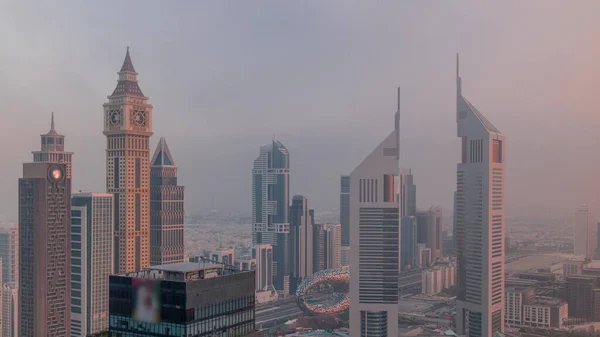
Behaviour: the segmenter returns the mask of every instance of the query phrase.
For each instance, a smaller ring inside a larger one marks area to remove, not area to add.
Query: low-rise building
[[[565,322],[568,318],[568,304],[564,301],[556,298],[546,297],[538,297],[529,303],[523,306],[523,325],[542,328],[562,328]]]
[[[505,287],[505,323],[511,325],[515,325],[520,326],[523,322],[523,306],[533,300],[535,295],[535,291],[533,288],[525,287]]]

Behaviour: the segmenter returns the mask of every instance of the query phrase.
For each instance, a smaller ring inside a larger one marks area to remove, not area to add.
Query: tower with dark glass
[[[166,141],[163,136],[159,142],[151,162],[150,175],[151,175],[150,202],[150,265],[158,265],[172,263],[183,262],[184,258],[184,187],[178,185],[177,176],[177,167]]]

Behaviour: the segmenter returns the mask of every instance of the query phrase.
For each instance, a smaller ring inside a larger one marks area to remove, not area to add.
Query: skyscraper
[[[112,194],[100,193],[78,193],[72,195],[71,218],[71,313],[71,337],[83,337],[99,333],[108,330],[109,325],[108,318],[109,307],[108,292],[109,276],[113,270],[113,261],[112,256],[114,244],[113,221],[114,217],[113,210],[114,203]]]
[[[114,208],[115,212],[114,231],[115,238],[113,255],[115,272],[120,273],[138,271],[150,265],[150,230],[149,226],[150,204],[150,175],[149,158],[150,154],[149,139],[152,134],[152,106],[148,102],[148,97],[144,96],[138,84],[137,78],[138,74],[133,67],[128,48],[120,71],[116,88],[108,98],[108,102],[103,104],[104,116],[104,134],[107,138],[106,163],[107,173],[106,180],[107,192],[114,194]]]
[[[400,97],[398,88],[398,110],[395,115],[394,129],[384,141],[371,152],[350,174],[350,281],[350,336],[398,336],[398,290],[400,225],[401,211],[397,194],[399,182],[399,145]]]
[[[457,166],[457,188],[456,213],[458,294],[457,299],[457,314],[456,323],[459,334],[464,334],[470,337],[484,337],[491,336],[496,332],[502,332],[504,328],[504,211],[504,178],[505,138],[495,126],[490,123],[462,94],[457,55],[457,117],[458,135],[462,140],[462,160]]]
[[[18,320],[18,288],[16,282],[8,282],[3,285],[2,290],[2,328],[1,326],[2,337],[19,337]]]
[[[400,205],[403,216],[416,216],[416,186],[415,186],[411,169],[401,169],[399,177],[400,179]]]
[[[431,248],[432,260],[440,259],[443,255],[442,220],[442,210],[440,206],[431,206],[427,211],[417,211],[417,239],[418,243],[424,243],[429,248]]]
[[[317,272],[326,269],[326,259],[325,252],[326,242],[325,224],[315,224],[313,227],[313,272]]]
[[[0,229],[0,257],[2,260],[2,284],[9,282],[16,282],[18,278],[18,237],[18,228],[16,223],[9,228]]]
[[[325,263],[325,269],[337,268],[341,268],[342,265],[341,260],[341,224],[329,223],[331,224],[325,224]]]
[[[340,222],[342,233],[342,246],[350,246],[350,229],[349,225],[350,197],[350,176],[344,175],[341,178],[340,201]]]
[[[42,151],[33,152],[35,163],[23,163],[23,178],[19,178],[19,287],[19,336],[23,337],[44,336],[71,337],[70,329],[71,295],[70,217],[71,181],[69,174],[71,153],[64,152],[64,136],[55,132],[53,122],[50,132],[42,136]]]
[[[575,226],[574,250],[575,254],[584,256],[590,260],[594,258],[596,249],[596,219],[593,212],[589,208],[587,205],[579,207],[576,213]]]
[[[256,262],[256,290],[259,291],[272,290],[273,285],[272,281],[273,269],[273,250],[271,245],[267,244],[257,244],[252,249],[252,257]]]
[[[339,268],[342,266],[342,250],[341,239],[342,233],[340,224],[314,224],[313,229],[313,273],[326,269]]]
[[[309,213],[308,203],[307,198],[301,195],[295,195],[292,200],[289,213],[289,222],[290,226],[289,241],[290,275],[290,293],[294,294],[297,287],[303,279],[313,274],[313,234],[312,217]]]
[[[415,216],[403,216],[401,222],[401,270],[409,270],[415,268],[420,268],[417,264],[416,254],[417,242],[417,221]]]
[[[252,193],[253,244],[269,244],[273,246],[274,274],[274,285],[276,289],[285,292],[289,291],[289,277],[290,273],[289,264],[289,222],[288,218],[289,204],[289,152],[279,141],[273,140],[272,144],[261,147],[259,156],[254,162],[252,173],[253,177]]]
[[[170,263],[184,262],[184,186],[178,186],[177,177],[177,167],[165,139],[161,137],[151,162],[150,175],[150,260],[151,265],[160,265]]]

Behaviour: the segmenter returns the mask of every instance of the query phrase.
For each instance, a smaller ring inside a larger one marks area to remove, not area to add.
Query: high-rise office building
[[[416,187],[414,184],[413,174],[411,169],[401,169],[399,174],[400,182],[400,201],[401,213],[405,216],[415,216],[417,211],[416,210]]]
[[[398,88],[398,110],[395,115],[394,129],[350,174],[350,277],[350,336],[398,336],[398,288],[400,233],[400,220],[402,216],[398,198],[399,178],[399,157],[400,93]]]
[[[325,264],[326,269],[337,268],[341,268],[342,265],[341,260],[341,236],[342,236],[340,224],[331,223],[325,225],[326,234],[326,238],[325,243],[326,243],[325,252],[326,263]]]
[[[313,227],[313,272],[317,272],[325,269],[340,268],[342,267],[342,254],[341,235],[342,237],[341,225],[333,223],[334,224],[315,224]]]
[[[344,175],[340,179],[341,183],[340,194],[340,222],[342,233],[342,246],[350,246],[350,229],[349,225],[350,197],[350,176]]]
[[[3,285],[2,290],[2,310],[1,329],[2,337],[19,337],[18,320],[18,288],[16,282],[8,282]]]
[[[142,271],[110,276],[110,328],[111,336],[161,337],[186,336],[247,336],[255,333],[255,278],[254,271],[240,271],[218,264],[184,262],[148,267]]]
[[[19,336],[24,337],[42,336],[65,337],[70,336],[71,291],[70,276],[71,267],[70,244],[71,179],[67,172],[70,168],[70,153],[64,151],[64,136],[55,132],[53,122],[50,132],[42,136],[42,151],[33,153],[35,162],[23,164],[23,178],[19,178],[19,219],[18,223],[19,243],[19,286]]]
[[[325,224],[315,224],[313,227],[313,272],[317,272],[326,269],[325,244],[326,237],[325,228]]]
[[[177,175],[177,167],[165,139],[161,137],[151,161],[150,173],[150,265],[159,265],[184,261],[184,186],[178,186]]]
[[[596,236],[596,219],[594,214],[587,205],[585,205],[578,208],[576,213],[575,220],[574,251],[576,255],[581,255],[590,260],[594,258],[597,247]]]
[[[417,221],[415,216],[403,216],[401,222],[401,271],[410,270],[414,268],[420,268],[417,264],[416,254],[417,242]]]
[[[272,280],[273,270],[273,250],[271,245],[267,244],[257,244],[252,249],[252,257],[256,262],[256,290],[259,291],[272,290],[273,286]]]
[[[149,162],[150,156],[149,139],[152,134],[152,106],[148,102],[148,97],[144,96],[138,84],[137,76],[128,49],[122,66],[118,74],[118,83],[112,94],[108,98],[108,102],[103,104],[104,116],[104,134],[107,138],[106,165],[107,172],[106,179],[107,192],[114,194],[114,233],[115,237],[113,254],[115,272],[120,273],[140,270],[150,264],[150,171]]]
[[[440,259],[443,255],[442,220],[442,210],[440,206],[431,206],[427,211],[418,211],[416,216],[417,220],[417,239],[418,243],[424,243],[427,247],[431,249],[432,260]]]
[[[458,136],[462,141],[462,152],[461,161],[457,166],[457,230],[457,268],[458,280],[457,313],[456,322],[458,333],[473,337],[491,336],[497,332],[504,332],[504,262],[505,258],[504,247],[504,213],[505,137],[462,95],[461,80],[459,73],[457,55],[457,116]]]
[[[294,294],[298,285],[304,279],[313,274],[313,234],[312,217],[309,211],[307,198],[301,195],[295,195],[292,199],[292,203],[290,207],[289,218],[290,231],[289,236],[290,293]]]
[[[269,244],[273,246],[274,272],[274,285],[276,289],[285,293],[289,291],[289,277],[290,273],[289,264],[289,221],[288,217],[289,205],[289,152],[279,141],[273,140],[272,144],[261,147],[259,156],[254,162],[252,173],[253,179],[252,190],[253,244]]]
[[[108,297],[108,288],[109,276],[113,270],[113,255],[114,240],[113,225],[114,213],[113,208],[114,204],[113,195],[105,193],[78,193],[72,195],[71,218],[71,322],[71,336],[83,337],[99,333],[108,329],[108,312],[109,308]]]
[[[3,261],[2,266],[2,284],[10,282],[16,282],[18,279],[18,228],[16,223],[9,228],[4,228],[0,229],[0,257]]]

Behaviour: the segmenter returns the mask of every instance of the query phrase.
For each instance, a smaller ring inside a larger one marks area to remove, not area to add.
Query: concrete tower
[[[115,210],[114,229],[115,227],[114,262],[115,273],[121,273],[137,271],[150,265],[150,236],[149,219],[150,194],[149,139],[152,134],[152,105],[148,104],[148,97],[144,96],[138,84],[137,75],[133,66],[128,49],[120,71],[116,88],[108,98],[108,102],[103,105],[104,113],[104,133],[107,137],[106,164],[107,174],[106,178],[107,192],[114,194]]]
[[[490,123],[462,94],[457,55],[457,115],[458,135],[462,140],[462,160],[457,166],[456,219],[457,267],[458,281],[457,314],[456,323],[459,334],[464,334],[470,337],[487,337],[504,330],[504,212],[505,138],[495,126]]]
[[[401,211],[398,198],[399,178],[399,145],[400,93],[398,88],[398,111],[396,112],[394,129],[385,140],[354,169],[350,175],[350,322],[350,333],[352,337],[356,336],[383,337],[398,335],[398,289],[400,229]]]
[[[71,191],[70,166],[71,153],[64,152],[64,136],[55,132],[53,122],[50,132],[42,136],[42,151],[33,152],[35,162],[23,164],[23,178],[19,179],[19,219],[18,223],[19,245],[19,282],[18,286],[19,298],[19,336],[26,337],[48,336],[65,337],[70,336],[71,290],[70,218],[71,214]]]
[[[289,152],[279,141],[273,140],[272,144],[260,148],[260,155],[255,159],[252,172],[253,179],[252,188],[253,244],[271,244],[273,249],[274,275],[273,285],[277,289],[285,293],[289,292],[289,277],[290,273],[289,262],[289,220],[288,216],[289,206]]]
[[[151,265],[159,265],[173,263],[184,262],[184,187],[178,185],[177,176],[177,167],[165,139],[161,137],[151,162],[151,193],[150,210],[151,214],[150,225],[150,255]]]

